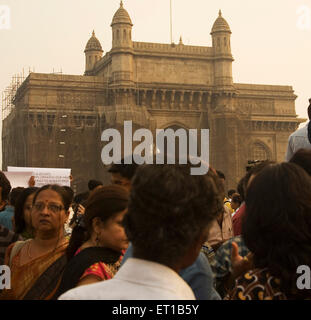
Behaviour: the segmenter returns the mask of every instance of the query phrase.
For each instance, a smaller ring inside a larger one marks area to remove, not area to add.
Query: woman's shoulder
[[[87,268],[81,277],[81,279],[89,275],[94,275],[101,279],[102,280],[108,280],[112,278],[116,273],[120,267],[122,258],[124,258],[122,254],[119,259],[116,262],[112,263],[107,263],[103,261],[99,261],[95,263],[94,263],[89,267]]]
[[[7,248],[5,256],[5,264],[10,265],[15,257],[21,252],[21,250],[23,247],[30,239],[28,240],[22,240],[11,243]]]
[[[281,292],[280,285],[280,279],[272,275],[266,267],[262,269],[256,269],[250,270],[243,275],[236,279],[235,286],[227,298],[227,299],[234,300],[281,300],[286,299],[285,295]]]

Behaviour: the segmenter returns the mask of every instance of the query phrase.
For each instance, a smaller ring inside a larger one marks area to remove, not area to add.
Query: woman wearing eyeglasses
[[[64,254],[67,247],[68,243],[64,235],[64,224],[68,218],[70,200],[66,191],[61,186],[55,185],[46,185],[39,189],[34,196],[31,212],[31,219],[34,232],[34,238],[25,241],[17,242],[8,247],[5,260],[5,264],[9,265],[11,272],[11,289],[4,290],[0,296],[0,299],[32,300],[43,299],[49,300],[56,291],[60,275],[62,272],[66,263],[66,257]]]

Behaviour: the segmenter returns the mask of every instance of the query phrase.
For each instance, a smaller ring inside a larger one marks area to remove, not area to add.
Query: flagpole
[[[172,38],[172,0],[170,0],[170,36],[171,44],[173,43]]]

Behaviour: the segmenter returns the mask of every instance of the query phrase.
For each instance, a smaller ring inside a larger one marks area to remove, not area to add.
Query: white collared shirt
[[[134,258],[128,258],[124,264],[119,270],[113,279],[103,281],[89,285],[80,286],[70,290],[59,297],[59,300],[196,300],[192,290],[189,286],[177,273],[167,266],[157,263],[145,260]]]
[[[296,151],[302,148],[309,149],[311,149],[311,145],[308,139],[308,127],[309,121],[305,126],[291,134],[288,140],[288,145],[286,154],[285,161],[289,161],[293,155]]]

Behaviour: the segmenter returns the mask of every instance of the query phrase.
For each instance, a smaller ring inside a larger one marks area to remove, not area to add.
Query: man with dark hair
[[[76,288],[64,294],[61,299],[165,299],[169,300],[186,299],[194,299],[195,297],[190,287],[178,274],[183,269],[191,265],[197,258],[201,248],[206,239],[210,222],[217,216],[222,204],[215,183],[210,177],[197,175],[190,175],[190,165],[143,165],[138,168],[132,183],[131,195],[128,212],[124,219],[124,225],[129,239],[133,246],[133,258],[128,258],[113,279],[95,284]]]
[[[112,164],[110,168],[108,170],[111,174],[111,183],[120,185],[130,190],[131,186],[131,180],[133,177],[135,173],[138,166],[134,161],[133,157],[132,155],[122,159],[120,164],[116,164],[116,163]],[[128,164],[125,162],[130,162],[132,163]]]
[[[309,122],[303,127],[297,130],[293,133],[290,136],[288,140],[287,153],[286,151],[285,161],[289,161],[293,155],[296,151],[302,148],[309,149],[311,149],[311,97],[309,100],[309,105],[307,110],[309,119]]]

